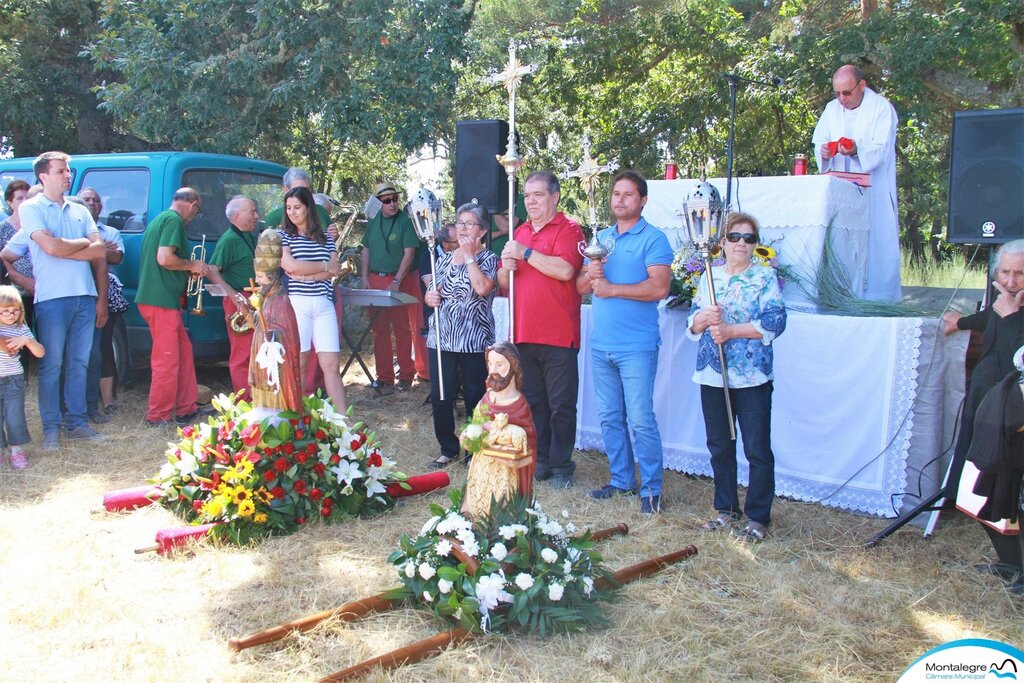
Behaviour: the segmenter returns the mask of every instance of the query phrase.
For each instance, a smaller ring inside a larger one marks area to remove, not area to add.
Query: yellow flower
[[[255,511],[255,503],[250,499],[245,499],[238,503],[238,514],[243,517],[251,516]]]
[[[252,492],[243,486],[239,486],[234,489],[233,493],[232,502],[240,506],[244,502],[252,502],[251,499]]]
[[[238,482],[241,478],[241,476],[237,470],[233,467],[228,467],[230,468],[226,469],[222,476],[222,480],[226,482],[233,483]]]
[[[216,496],[231,498],[233,495],[233,487],[223,481],[213,490],[213,494]]]
[[[266,504],[270,503],[273,499],[272,495],[263,485],[255,492],[255,496],[263,503]]]
[[[266,523],[268,518],[267,514],[261,512],[254,514],[253,521],[258,524],[262,524]]]
[[[777,253],[772,247],[765,245],[761,245],[754,248],[754,254],[756,258],[766,263],[769,262],[776,257]]]
[[[246,477],[251,474],[254,468],[254,464],[248,458],[244,458],[238,462],[235,467],[242,476]]]
[[[203,513],[211,517],[217,517],[221,515],[223,511],[223,503],[220,498],[215,497],[208,500],[203,507]]]

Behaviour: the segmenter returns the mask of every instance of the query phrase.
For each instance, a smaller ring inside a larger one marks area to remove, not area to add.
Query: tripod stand
[[[946,507],[946,501],[945,492],[948,485],[954,464],[954,458],[951,458],[939,490],[910,510],[906,515],[901,517],[864,543],[864,548],[871,548],[904,526],[925,511],[930,513],[923,535],[926,539],[933,534],[941,511]]]

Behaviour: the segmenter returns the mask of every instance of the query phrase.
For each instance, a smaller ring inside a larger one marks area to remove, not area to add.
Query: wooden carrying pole
[[[377,667],[386,670],[421,661],[442,652],[451,645],[458,645],[477,636],[463,628],[459,627],[426,639],[416,642],[388,653],[357,664],[322,679],[320,683],[346,681],[364,674]],[[696,555],[698,551],[694,545],[688,545],[682,549],[629,566],[614,573],[614,581],[620,585],[648,576],[676,563]],[[598,585],[611,588],[612,582],[599,581]]]
[[[229,646],[236,652],[247,648],[279,640],[294,632],[306,632],[326,620],[335,618],[345,622],[354,621],[371,613],[390,610],[401,604],[401,600],[394,600],[387,597],[388,593],[384,592],[370,597],[346,603],[338,607],[278,625],[243,637],[230,639]]]

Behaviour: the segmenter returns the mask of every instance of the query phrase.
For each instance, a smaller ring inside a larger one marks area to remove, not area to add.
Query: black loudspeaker
[[[948,241],[953,243],[974,244],[997,244],[1024,238],[1024,109],[958,111],[954,116],[952,133],[948,217]]]
[[[476,198],[480,205],[492,213],[506,212],[508,205],[508,182],[505,170],[495,158],[506,151],[508,136],[508,122],[500,120],[467,120],[457,122],[455,153],[455,208]]]

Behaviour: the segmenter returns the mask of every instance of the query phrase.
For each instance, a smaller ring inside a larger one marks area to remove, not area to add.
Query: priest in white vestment
[[[833,76],[834,100],[828,103],[817,124],[813,136],[819,172],[831,170],[870,174],[871,187],[865,190],[868,196],[870,222],[866,282],[864,299],[896,302],[901,298],[899,238],[897,205],[895,139],[898,123],[896,111],[887,99],[868,88],[859,67],[844,65]],[[853,141],[848,147],[841,144],[833,151],[827,144],[841,138]]]

